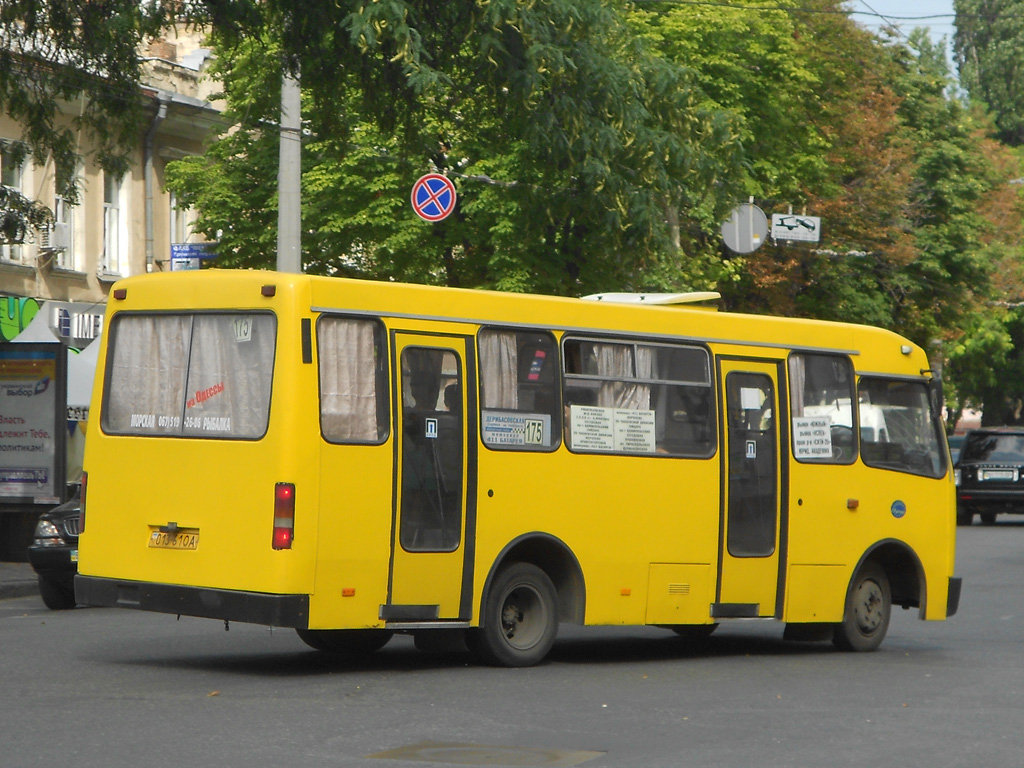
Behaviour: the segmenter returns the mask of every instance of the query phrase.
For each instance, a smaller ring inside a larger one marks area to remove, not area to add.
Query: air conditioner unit
[[[40,250],[45,251],[50,251],[67,250],[70,245],[71,230],[69,224],[58,223],[41,231],[40,236]]]

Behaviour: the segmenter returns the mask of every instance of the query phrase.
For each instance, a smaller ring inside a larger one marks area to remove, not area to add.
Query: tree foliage
[[[273,267],[276,238],[278,137],[281,71],[300,74],[303,87],[303,264],[309,272],[574,295],[599,290],[720,289],[730,309],[871,323],[900,331],[925,346],[945,368],[950,406],[1024,400],[1022,213],[1021,159],[1006,143],[1024,144],[1023,71],[1024,0],[957,0],[956,61],[973,103],[962,102],[941,51],[919,30],[906,39],[873,36],[847,18],[840,0],[805,0],[792,9],[771,0],[740,0],[727,4],[597,0],[477,0],[427,1],[194,0],[190,3],[106,1],[80,7],[65,0],[11,0],[0,7],[0,106],[25,125],[28,151],[69,160],[71,130],[93,132],[101,162],[115,168],[140,127],[137,48],[160,29],[183,20],[209,28],[233,127],[199,156],[168,165],[168,185],[200,212],[199,229],[219,241],[219,266]],[[803,212],[822,218],[820,243],[770,242],[745,257],[724,250],[718,228],[732,206],[751,197],[768,212]],[[427,171],[445,172],[458,186],[459,204],[452,217],[433,225],[417,219],[408,201],[414,180]],[[73,125],[57,121],[56,102],[84,104]]]
[[[0,107],[23,127],[23,139],[30,152],[40,165],[52,156],[56,163],[58,190],[72,203],[79,195],[74,176],[80,132],[84,132],[95,140],[97,159],[104,168],[119,173],[127,169],[126,151],[134,144],[144,112],[137,86],[140,79],[139,49],[148,35],[155,34],[167,17],[152,4],[126,0],[79,3],[68,0],[5,0],[0,7]],[[66,123],[59,119],[67,104],[77,105]]]
[[[954,49],[962,83],[973,98],[985,104],[991,112],[1001,139],[1014,146],[1024,145],[1024,67],[1021,62],[1024,49],[1024,0],[953,0],[957,16]]]
[[[397,19],[367,25],[361,11],[319,17],[298,60],[306,95],[303,203],[305,264],[314,271],[519,290],[577,294],[617,284],[638,289],[682,286],[715,279],[681,259],[664,219],[670,215],[719,221],[739,189],[741,153],[727,113],[710,106],[684,69],[650,53],[625,25],[614,4],[562,0],[539,5],[508,2],[446,4],[440,13],[434,3],[400,3],[405,12],[400,21],[416,31],[415,55],[403,48],[407,34],[392,35]],[[276,217],[273,194],[252,191],[255,167],[272,161],[277,136],[266,128],[276,120],[279,43],[234,31],[216,38],[226,92],[241,130],[220,140],[206,156],[171,168],[171,187],[204,212],[200,227],[218,236],[228,263],[267,264],[269,243],[236,234],[236,205],[252,206],[253,217]],[[434,170],[446,173],[459,185],[458,213],[439,225],[418,221],[407,202],[416,177]],[[395,57],[405,62],[399,97],[385,106],[368,104],[367,56],[352,58],[360,50],[387,50],[379,74],[387,74]],[[323,60],[353,62],[322,72]],[[217,177],[214,190],[204,184]]]

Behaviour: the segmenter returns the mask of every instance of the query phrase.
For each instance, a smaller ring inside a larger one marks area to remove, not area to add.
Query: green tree
[[[139,95],[140,63],[138,52],[146,37],[156,33],[167,20],[156,4],[125,0],[79,3],[62,0],[6,0],[0,7],[0,108],[23,126],[23,140],[29,151],[40,164],[50,157],[56,159],[58,191],[71,202],[76,201],[78,191],[71,171],[75,166],[80,131],[94,139],[98,161],[107,171],[122,172],[127,168],[126,152],[134,143],[145,112]],[[79,104],[67,122],[58,120],[63,103]],[[8,215],[20,215],[18,209],[8,208]]]
[[[509,2],[448,4],[440,13],[432,3],[408,3],[406,22],[414,25],[420,57],[438,68],[427,78],[410,63],[408,99],[385,108],[368,104],[359,66],[336,67],[321,80],[318,61],[328,60],[339,31],[313,39],[299,61],[305,88],[306,134],[303,189],[304,261],[312,271],[519,290],[577,294],[615,286],[640,289],[706,284],[715,278],[713,260],[683,262],[665,219],[671,217],[721,219],[739,189],[741,153],[727,115],[711,107],[684,69],[649,53],[624,24],[613,4],[563,0],[538,6]],[[269,230],[276,206],[270,183],[274,161],[277,82],[276,48],[252,36],[217,34],[215,42],[231,113],[241,129],[222,138],[207,154],[169,167],[169,186],[202,211],[199,228],[220,239],[223,264],[269,265]],[[408,202],[413,180],[432,169],[448,173],[459,186],[460,202],[456,215],[436,225],[417,220]]]
[[[971,97],[985,104],[993,115],[1000,138],[1015,147],[1024,144],[1024,67],[1021,62],[1024,49],[1024,0],[954,0],[954,8],[957,14],[954,38],[954,50],[961,81]]]

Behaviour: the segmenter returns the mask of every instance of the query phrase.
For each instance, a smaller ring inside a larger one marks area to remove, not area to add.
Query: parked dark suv
[[[957,525],[970,525],[974,514],[978,513],[983,524],[993,524],[998,513],[1024,514],[1024,428],[992,428],[973,430],[967,433],[955,466],[957,489]]]
[[[80,496],[77,492],[72,499],[65,503],[41,514],[37,522],[33,543],[28,550],[29,560],[38,577],[40,594],[45,605],[54,610],[75,608],[74,579],[77,572],[80,502]]]

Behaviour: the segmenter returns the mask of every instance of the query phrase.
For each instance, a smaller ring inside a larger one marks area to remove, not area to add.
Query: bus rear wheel
[[[891,613],[891,593],[888,579],[883,569],[875,563],[869,561],[861,567],[851,582],[847,596],[843,621],[834,628],[833,643],[839,650],[863,652],[877,649],[886,635]]]
[[[297,628],[296,633],[310,647],[316,650],[332,654],[357,656],[370,654],[382,648],[391,639],[393,632],[386,630],[364,629],[342,630],[316,630]]]
[[[557,593],[551,579],[539,568],[529,563],[514,563],[498,573],[485,601],[481,618],[483,626],[467,633],[467,643],[475,654],[487,663],[508,667],[522,667],[535,665],[544,659],[550,650],[557,636],[558,622]]]

